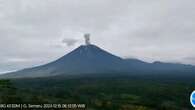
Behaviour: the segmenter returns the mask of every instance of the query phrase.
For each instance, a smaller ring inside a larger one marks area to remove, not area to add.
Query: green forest
[[[0,104],[17,104],[62,104],[86,104],[86,109],[89,110],[192,110],[192,106],[190,104],[190,93],[194,90],[195,84],[194,82],[195,78],[189,77],[183,77],[151,76],[81,76],[75,77],[59,77],[37,78],[15,79],[4,80],[0,80]]]

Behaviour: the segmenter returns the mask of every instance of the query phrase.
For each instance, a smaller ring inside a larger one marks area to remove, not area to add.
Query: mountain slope
[[[90,44],[91,45],[83,45],[74,50],[66,55],[53,62],[40,66],[32,68],[28,68],[23,70],[3,75],[0,76],[0,78],[13,78],[34,77],[43,77],[61,75],[71,75],[86,74],[115,73],[121,74],[122,73],[140,74],[147,73],[156,73],[154,74],[163,73],[169,73],[171,72],[176,73],[176,72],[180,73],[191,74],[195,71],[195,67],[190,65],[177,64],[167,63],[156,62],[152,63],[148,63],[135,59],[123,59],[105,51],[98,47]]]
[[[105,51],[94,45],[83,45],[64,56],[55,61],[48,64],[32,68],[30,68],[15,72],[4,75],[2,76],[5,77],[12,77],[16,78],[25,77],[41,77],[58,75],[63,74],[63,75],[74,74],[93,73],[114,73],[123,71],[127,70],[127,67],[124,66],[124,60],[121,58],[111,54]]]

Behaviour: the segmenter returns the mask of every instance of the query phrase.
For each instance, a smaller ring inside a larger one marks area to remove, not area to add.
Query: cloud
[[[78,46],[84,44],[83,33],[91,33],[91,42],[113,53],[122,57],[134,57],[148,61],[152,61],[157,60],[170,62],[175,61],[186,63],[195,64],[195,62],[183,58],[188,57],[195,57],[195,51],[194,45],[195,39],[195,30],[194,32],[195,24],[194,20],[195,18],[194,8],[195,0],[189,0],[186,1],[182,0],[121,0],[87,0],[83,1],[75,0],[16,0],[18,1],[10,0],[0,0],[0,61],[5,60],[4,62],[0,62],[0,69],[2,70],[9,71],[15,69],[21,69],[29,66],[40,65],[56,59],[66,54]],[[24,59],[33,59],[31,60],[23,60],[22,63],[15,60],[15,62],[9,62],[15,58]],[[63,46],[63,42],[68,46]]]
[[[71,46],[75,45],[76,42],[77,44],[78,40],[69,38],[64,38],[62,41],[63,44],[64,42],[67,46]]]

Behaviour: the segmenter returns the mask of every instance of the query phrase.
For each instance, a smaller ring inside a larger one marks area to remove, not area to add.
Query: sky
[[[57,59],[66,54],[84,43],[83,33],[91,33],[91,42],[107,51],[124,58],[136,58],[148,62],[158,61],[180,63],[195,65],[195,6],[194,8],[195,0],[0,0],[0,72],[7,72],[45,64]]]

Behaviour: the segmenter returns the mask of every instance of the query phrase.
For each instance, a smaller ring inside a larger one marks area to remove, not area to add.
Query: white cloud
[[[125,57],[134,57],[142,59],[146,61],[152,61],[156,60],[188,63],[195,64],[195,62],[185,58],[193,58],[195,54],[194,41],[195,43],[195,34],[194,30],[195,26],[194,0],[190,0],[186,1],[182,0],[122,0],[86,0],[84,1],[78,0],[5,0],[0,0],[0,59],[5,61],[0,63],[1,70],[6,70],[21,69],[25,67],[43,64],[56,59],[84,43],[82,33],[91,33],[92,44],[93,43],[117,55]],[[62,42],[63,39],[73,39],[75,45],[71,46],[64,46]],[[31,60],[26,60],[21,63],[21,61],[10,62],[10,60],[15,58],[29,59]]]

